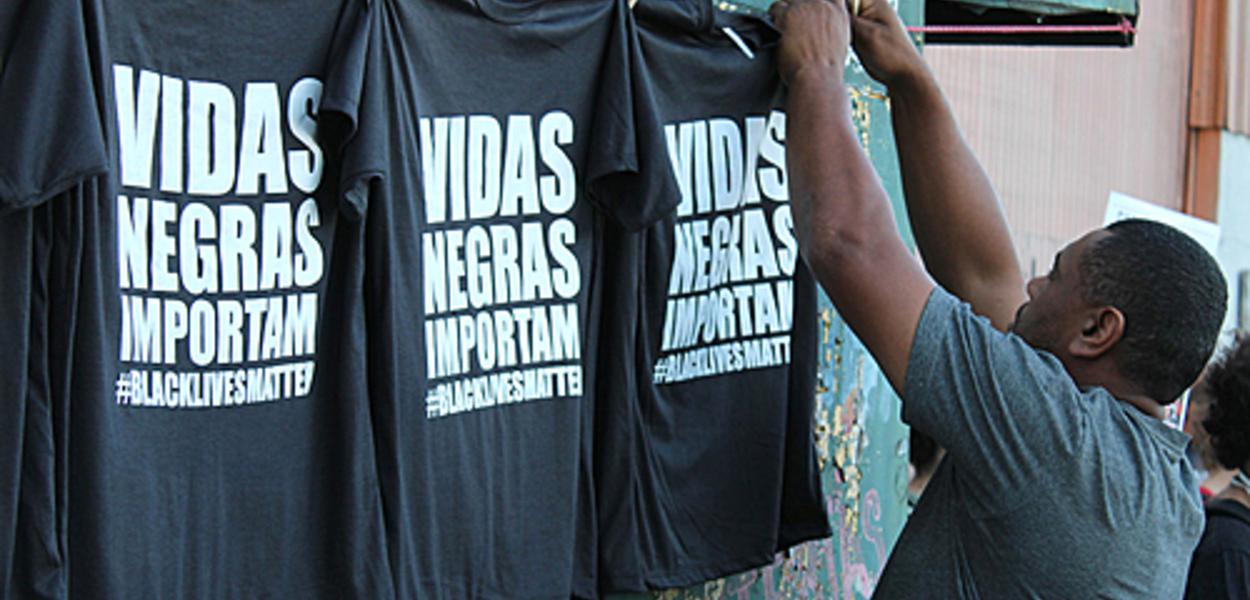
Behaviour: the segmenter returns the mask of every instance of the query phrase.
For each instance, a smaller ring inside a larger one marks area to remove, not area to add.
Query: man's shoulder
[[[924,375],[940,365],[958,365],[963,368],[947,370],[946,374],[957,379],[990,376],[1009,389],[1027,385],[1031,393],[1043,396],[1073,396],[1080,391],[1057,357],[1049,352],[1035,347],[1014,333],[999,330],[985,317],[975,313],[970,305],[939,286],[932,292],[920,319],[912,349],[912,364],[920,367],[915,374]]]
[[[1150,474],[1141,460],[1149,457],[1156,467],[1170,465],[1177,467],[1177,473],[1189,473],[1183,467],[1187,465],[1186,450],[1191,439],[1188,435],[1154,416],[1148,415],[1130,403],[1118,399],[1103,387],[1090,387],[1080,390],[1081,401],[1091,415],[1090,424],[1111,442],[1133,457],[1139,472]]]
[[[1186,455],[1188,436],[1103,391],[1089,398],[1093,407],[1088,423],[1090,440],[1086,451],[1078,458],[1079,470],[1089,489],[1102,491],[1085,499],[1096,512],[1097,518],[1108,518],[1125,539],[1136,538],[1144,548],[1168,539],[1170,545],[1184,541],[1189,549],[1196,545],[1205,521],[1200,494],[1198,473]]]

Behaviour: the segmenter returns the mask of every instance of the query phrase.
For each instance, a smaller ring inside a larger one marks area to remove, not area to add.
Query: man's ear
[[[1087,359],[1095,359],[1111,351],[1123,337],[1126,322],[1123,314],[1119,309],[1108,306],[1089,309],[1081,322],[1082,328],[1078,335],[1070,342],[1068,350],[1075,357]]]

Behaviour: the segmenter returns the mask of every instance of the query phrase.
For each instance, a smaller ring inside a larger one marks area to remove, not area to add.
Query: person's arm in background
[[[863,0],[860,15],[852,19],[854,49],[870,75],[887,86],[907,208],[914,235],[926,268],[941,286],[971,305],[975,313],[988,317],[996,328],[1005,331],[1025,297],[1025,281],[1019,267],[1010,232],[993,186],[963,137],[951,109],[930,70],[908,36],[895,11],[883,0]]]
[[[783,0],[773,5],[771,14],[782,35],[778,58],[779,71],[789,87],[787,105],[787,163],[791,207],[802,254],[845,321],[870,351],[895,389],[902,391],[915,329],[934,284],[908,252],[898,233],[885,191],[861,147],[850,117],[849,102],[842,76],[849,43],[849,17],[842,3],[823,0]]]

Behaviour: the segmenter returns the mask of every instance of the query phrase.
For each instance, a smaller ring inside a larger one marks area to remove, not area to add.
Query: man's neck
[[[1165,408],[1152,398],[1138,392],[1137,387],[1124,381],[1104,381],[1100,383],[1091,384],[1105,389],[1118,400],[1132,406],[1147,415],[1161,420],[1165,418],[1166,414]]]
[[[1221,465],[1209,471],[1206,478],[1201,485],[1213,493],[1218,494],[1227,489],[1233,477],[1237,471],[1235,470],[1224,469]]]
[[[1079,371],[1069,369],[1069,372],[1081,387],[1102,387],[1118,400],[1134,407],[1147,415],[1163,420],[1168,413],[1162,406],[1151,397],[1140,392],[1140,387],[1125,379],[1116,372],[1104,369],[1098,370],[1094,369]]]

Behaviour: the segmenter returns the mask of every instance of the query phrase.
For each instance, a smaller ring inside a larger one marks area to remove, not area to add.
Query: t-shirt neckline
[[[507,24],[518,24],[528,21],[542,9],[545,0],[471,0],[478,11],[488,18],[497,22]]]
[[[1119,404],[1121,409],[1132,418],[1147,425],[1148,430],[1159,438],[1172,458],[1178,458],[1184,456],[1186,448],[1190,441],[1189,435],[1171,426],[1159,419],[1144,413],[1136,407],[1113,396],[1103,388],[1099,388],[1113,401]]]

